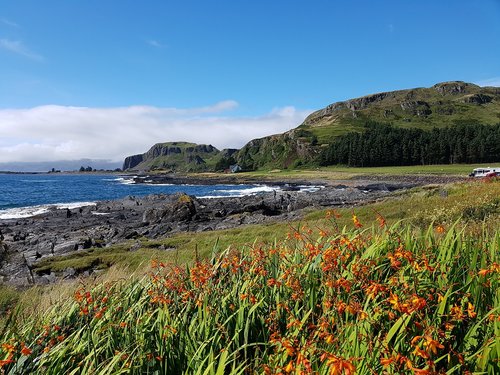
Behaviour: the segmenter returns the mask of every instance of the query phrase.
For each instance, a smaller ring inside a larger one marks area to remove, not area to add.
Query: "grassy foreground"
[[[339,229],[335,212],[327,212],[329,225],[322,228],[301,227],[289,232],[287,238],[275,244],[254,247],[248,251],[233,249],[214,255],[211,260],[198,260],[189,267],[153,262],[150,274],[137,282],[119,282],[99,285],[91,289],[77,289],[71,300],[59,304],[42,317],[28,318],[20,324],[8,324],[1,336],[0,371],[7,374],[39,373],[44,374],[240,374],[244,373],[361,374],[462,374],[472,370],[481,373],[498,373],[500,353],[500,232],[485,232],[473,237],[451,226],[447,229],[440,226],[416,233],[412,228],[398,224],[389,227],[382,216],[376,217],[380,226],[364,229],[357,215],[352,215],[352,229]]]

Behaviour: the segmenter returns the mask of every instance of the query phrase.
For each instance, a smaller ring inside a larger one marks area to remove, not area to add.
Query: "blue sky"
[[[29,158],[96,157],[115,159],[148,148],[152,143],[184,137],[200,143],[218,133],[222,140],[217,147],[241,147],[245,139],[283,131],[298,125],[306,114],[334,102],[382,91],[432,85],[440,81],[459,80],[500,86],[500,0],[384,1],[281,0],[181,1],[84,0],[78,1],[0,0],[0,152],[0,162],[10,160],[22,149]],[[155,126],[150,135],[106,154],[98,150],[92,155],[83,155],[83,142],[79,152],[57,152],[53,150],[70,150],[83,136],[82,128],[96,126],[95,133],[116,132],[116,128],[98,120],[111,114],[124,121],[116,111],[139,107],[148,113],[138,120],[142,130],[154,121]],[[38,134],[43,126],[32,118],[59,124]],[[66,114],[75,107],[88,109],[91,113]],[[59,130],[67,135],[51,138],[48,134]],[[152,115],[151,111],[168,110],[169,115]],[[228,132],[239,133],[232,138],[226,135],[233,122],[235,128]],[[225,127],[211,127],[219,121],[225,122]],[[44,151],[40,154],[27,152],[28,148]],[[23,128],[19,133],[13,133],[13,128]],[[63,121],[76,116],[81,120]],[[200,119],[208,120],[205,128]],[[192,119],[199,122],[193,127]]]

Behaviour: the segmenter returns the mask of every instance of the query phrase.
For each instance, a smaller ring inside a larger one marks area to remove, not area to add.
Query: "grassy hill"
[[[291,168],[302,165],[314,166],[318,164],[317,158],[321,151],[340,136],[353,132],[363,132],[366,122],[387,123],[399,128],[415,128],[425,130],[448,127],[464,124],[477,124],[492,125],[500,122],[500,88],[492,87],[483,87],[463,82],[446,82],[437,84],[429,88],[421,88],[379,93],[332,104],[309,115],[301,125],[288,132],[251,141],[240,150],[237,155],[238,162],[250,169],[269,168]]]
[[[211,145],[197,144],[185,142],[167,142],[155,144],[147,153],[127,157],[124,162],[123,170],[153,170],[158,169],[188,172],[197,172],[209,170],[213,170],[221,159],[230,157],[236,150],[227,149],[220,151]]]
[[[358,129],[367,121],[390,123],[395,126],[408,128],[413,127],[430,130],[434,127],[440,127],[451,126],[462,122],[488,124],[494,124],[500,122],[500,88],[494,87],[482,87],[469,83],[456,81],[439,83],[429,88],[421,88],[379,93],[332,104],[311,114],[299,128],[310,131],[317,136],[320,143],[326,143],[340,133]]]

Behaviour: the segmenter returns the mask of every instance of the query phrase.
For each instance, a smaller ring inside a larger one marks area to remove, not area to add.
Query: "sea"
[[[224,184],[209,185],[169,184],[135,184],[132,177],[98,174],[0,174],[0,220],[28,217],[46,212],[53,207],[60,208],[73,208],[95,204],[96,201],[118,199],[130,196],[138,197],[153,194],[170,194],[181,192],[201,198],[230,197],[250,195],[281,190],[278,186],[251,184],[228,185]],[[304,191],[311,191],[316,187],[303,187]]]

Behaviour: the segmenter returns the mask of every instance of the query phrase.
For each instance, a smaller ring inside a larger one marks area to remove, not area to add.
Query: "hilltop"
[[[341,136],[363,133],[367,130],[366,123],[388,124],[397,129],[417,129],[421,131],[429,132],[434,129],[452,129],[457,126],[493,125],[500,123],[500,87],[481,87],[475,84],[458,81],[439,83],[429,88],[418,88],[378,93],[331,104],[309,115],[302,124],[296,128],[284,133],[251,140],[240,150],[225,150],[220,152],[212,146],[190,144],[181,142],[157,144],[145,154],[129,157],[125,160],[124,169],[151,169],[157,167],[185,171],[199,171],[216,170],[216,164],[227,166],[235,160],[245,169],[252,170],[263,168],[294,168],[302,165],[319,166],[326,149],[339,140]],[[443,163],[454,162],[452,157],[446,157]],[[474,162],[469,160],[461,162]],[[495,154],[496,150],[490,152]]]

